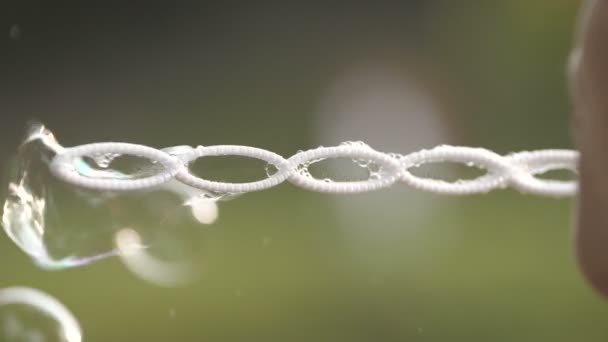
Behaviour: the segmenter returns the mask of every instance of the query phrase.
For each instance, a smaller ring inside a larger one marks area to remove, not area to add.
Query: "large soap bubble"
[[[7,342],[80,342],[82,338],[82,333],[78,322],[74,316],[61,302],[47,294],[35,289],[23,287],[0,288],[0,340]]]
[[[10,170],[5,203],[3,207],[2,224],[7,235],[40,266],[46,269],[59,269],[84,265],[94,261],[121,254],[115,242],[116,234],[126,227],[136,232],[142,248],[149,257],[155,253],[165,261],[178,260],[191,257],[199,247],[202,233],[198,226],[213,223],[218,217],[217,200],[223,196],[195,189],[175,181],[170,181],[153,189],[144,191],[117,192],[97,191],[75,187],[58,179],[51,174],[48,165],[53,156],[63,151],[64,147],[59,144],[52,133],[41,124],[34,124],[19,150]],[[157,172],[160,166],[151,161],[106,154],[76,160],[74,167],[83,176],[101,178],[141,178]],[[181,146],[165,149],[166,153],[177,154],[189,151],[191,147]]]

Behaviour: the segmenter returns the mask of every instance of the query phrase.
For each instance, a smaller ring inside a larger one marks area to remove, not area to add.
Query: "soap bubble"
[[[224,200],[224,195],[202,191],[172,180],[153,189],[127,192],[100,191],[80,188],[64,182],[53,176],[49,169],[49,164],[53,157],[64,150],[52,133],[41,124],[33,124],[23,143],[19,148],[9,173],[9,179],[2,217],[3,228],[9,237],[40,266],[46,269],[59,269],[84,265],[94,261],[121,254],[115,243],[115,234],[126,227],[136,230],[145,240],[144,248],[153,251],[175,249],[170,254],[188,258],[197,248],[199,226],[214,223],[218,215],[217,201]],[[102,178],[132,178],[146,177],[159,171],[160,166],[152,161],[113,154],[109,155],[97,155],[76,160],[74,167],[83,176]],[[168,153],[177,155],[190,151],[193,147],[179,146],[163,150]]]
[[[23,287],[0,288],[0,341],[12,342],[80,342],[82,338],[81,329],[78,322],[71,312],[60,302],[47,294],[35,289]]]
[[[190,263],[182,261],[166,261],[154,256],[147,251],[144,245],[141,236],[134,230],[129,228],[125,228],[115,233],[115,242],[120,254],[121,259],[126,267],[134,274],[145,281],[164,287],[176,287],[185,285],[191,282],[194,277],[194,268]]]

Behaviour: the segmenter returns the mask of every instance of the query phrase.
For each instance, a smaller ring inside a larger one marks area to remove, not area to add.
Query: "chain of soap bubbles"
[[[567,170],[577,173],[578,152],[571,150],[550,149],[515,153],[503,156],[483,148],[442,145],[405,155],[380,152],[361,142],[348,142],[334,147],[322,147],[300,152],[286,159],[275,153],[255,147],[234,145],[201,146],[184,148],[171,152],[142,145],[118,142],[102,142],[61,149],[53,159],[50,165],[52,173],[62,180],[81,187],[111,191],[123,191],[152,188],[165,183],[172,179],[198,189],[223,193],[247,193],[271,188],[286,181],[310,191],[341,194],[362,193],[389,187],[398,182],[420,190],[441,194],[458,195],[485,193],[492,190],[510,187],[524,193],[556,197],[573,196],[577,190],[577,181],[542,179],[536,175],[555,170]],[[206,180],[191,173],[188,166],[198,159],[212,156],[242,156],[261,160],[272,166],[277,171],[269,174],[268,178],[253,182],[237,183]],[[130,156],[149,159],[159,167],[157,172],[142,178],[98,178],[79,171],[78,164],[83,158],[109,154]],[[307,171],[310,165],[319,161],[333,158],[350,158],[360,165],[376,165],[375,170],[370,169],[368,179],[358,181],[337,181],[315,178]],[[442,162],[459,163],[484,169],[486,173],[474,179],[451,182],[438,179],[418,177],[409,170],[425,164]]]

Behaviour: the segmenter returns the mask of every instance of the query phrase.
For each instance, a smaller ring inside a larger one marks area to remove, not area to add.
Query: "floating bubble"
[[[9,37],[14,40],[18,40],[21,36],[21,28],[19,25],[15,24],[10,27],[9,33]]]
[[[215,200],[203,196],[201,197],[196,197],[192,198],[185,202],[185,204],[191,207],[192,213],[195,219],[202,224],[212,224],[217,220],[218,216],[218,207]]]
[[[92,156],[93,159],[97,165],[98,166],[102,168],[108,168],[110,164],[111,164],[113,160],[120,156],[120,154],[112,153],[103,153],[101,154],[97,154]]]
[[[24,287],[12,287],[0,289],[0,340],[8,342],[80,342],[82,338],[82,333],[78,322],[72,313],[61,303],[56,299],[38,290]]]
[[[218,218],[217,201],[229,199],[229,194],[217,194],[198,190],[173,180],[150,190],[123,192],[96,191],[73,186],[58,179],[51,174],[48,165],[54,156],[64,150],[50,131],[40,124],[33,124],[12,164],[2,216],[2,226],[9,237],[40,266],[46,269],[59,269],[83,265],[122,253],[114,243],[116,233],[125,227],[130,227],[146,238],[146,248],[163,245],[168,238],[172,239],[171,248],[180,249],[178,254],[184,257],[196,250],[200,236],[196,235],[201,224],[209,225]],[[84,177],[135,179],[159,172],[161,166],[150,161],[113,154],[93,156],[76,160],[73,167]],[[177,156],[193,149],[187,145],[165,149],[166,152]]]
[[[129,228],[125,228],[118,231],[115,235],[115,242],[117,247],[120,252],[120,258],[128,269],[138,277],[148,282],[165,287],[176,287],[185,285],[192,281],[194,277],[194,268],[190,263],[182,261],[169,261],[163,260],[150,254],[145,247],[141,237],[135,230]]]

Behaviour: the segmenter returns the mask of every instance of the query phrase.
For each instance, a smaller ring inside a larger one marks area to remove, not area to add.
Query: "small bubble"
[[[370,172],[369,177],[369,179],[374,180],[379,180],[383,177],[382,176],[379,172]]]
[[[301,167],[297,169],[296,172],[305,177],[309,178],[313,178],[309,171],[306,167]]]
[[[357,165],[363,168],[369,168],[370,166],[373,162],[368,160],[356,159],[352,159],[353,162]]]
[[[14,40],[18,40],[21,36],[21,29],[19,25],[15,24],[11,26],[9,30],[9,37]]]
[[[102,154],[98,154],[91,156],[94,161],[99,167],[104,168],[104,169],[109,167],[113,160],[122,155],[114,153],[104,153]]]
[[[362,141],[346,141],[342,143],[339,145],[347,146],[362,147],[371,149],[371,147]]]
[[[167,147],[162,149],[162,151],[175,156],[179,156],[190,153],[194,150],[194,148],[190,146],[186,145],[179,145],[177,146]]]
[[[168,287],[176,287],[183,286],[191,282],[194,278],[194,268],[189,262],[179,261],[168,261],[157,257],[148,252],[149,248],[143,244],[141,236],[134,230],[129,228],[125,228],[115,233],[115,242],[118,249],[121,253],[119,255],[124,264],[130,271],[141,279],[159,286]]]
[[[267,164],[265,167],[265,171],[267,176],[270,177],[277,172],[277,167],[271,164]]]
[[[197,196],[186,201],[186,205],[190,206],[192,211],[193,216],[198,222],[206,225],[213,224],[217,220],[218,216],[218,207],[216,201],[205,196]]]

